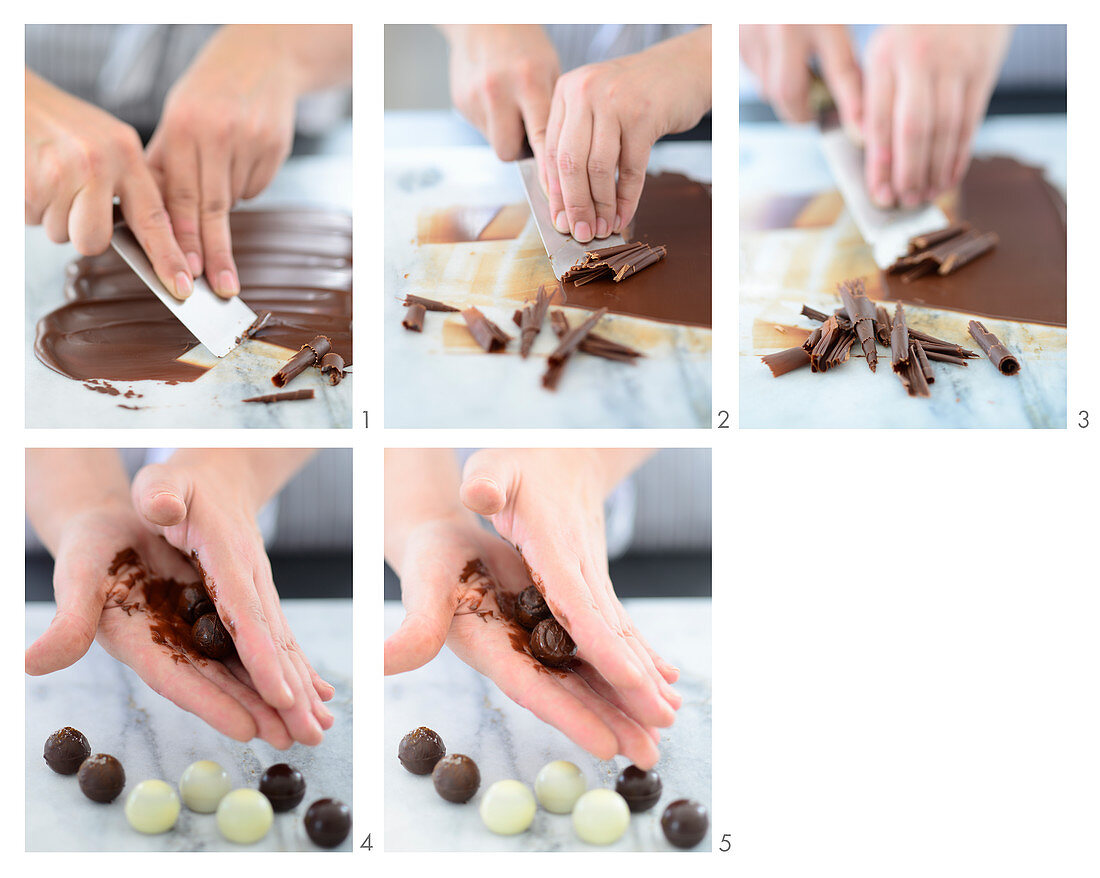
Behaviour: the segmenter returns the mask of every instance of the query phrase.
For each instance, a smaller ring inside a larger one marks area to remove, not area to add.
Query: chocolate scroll
[[[1003,375],[1014,375],[1019,371],[1020,367],[1019,361],[1014,357],[993,333],[989,332],[981,322],[972,319],[968,325],[969,332],[983,352]]]
[[[503,351],[511,339],[501,328],[488,319],[474,306],[461,311],[471,335],[481,348],[487,352],[492,353]]]
[[[331,340],[325,336],[316,336],[288,361],[283,366],[272,378],[272,382],[278,387],[283,387],[303,371],[316,363],[331,350]]]

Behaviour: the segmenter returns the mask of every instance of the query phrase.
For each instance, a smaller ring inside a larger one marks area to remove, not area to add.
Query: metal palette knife
[[[195,277],[193,293],[185,300],[177,300],[158,278],[148,258],[129,228],[122,224],[116,225],[110,244],[160,300],[215,357],[222,358],[236,347],[246,331],[258,319],[255,313],[238,295],[225,300],[216,294],[202,277]]]
[[[537,162],[533,157],[517,161],[521,177],[536,225],[556,278],[561,279],[562,275],[581,259],[586,251],[596,248],[604,248],[627,243],[620,234],[582,244],[570,236],[558,232],[553,224],[547,199],[540,184]]]

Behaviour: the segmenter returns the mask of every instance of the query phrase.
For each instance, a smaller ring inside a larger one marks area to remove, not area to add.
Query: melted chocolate
[[[241,296],[256,312],[270,311],[271,317],[251,337],[295,350],[319,334],[331,338],[332,348],[349,364],[352,356],[351,231],[349,216],[321,211],[238,211],[231,215],[234,251],[242,288]],[[39,320],[35,348],[37,357],[48,367],[73,379],[193,381],[205,373],[206,368],[177,361],[199,342],[156,298],[113,250],[77,261],[69,267],[66,288],[67,303]]]

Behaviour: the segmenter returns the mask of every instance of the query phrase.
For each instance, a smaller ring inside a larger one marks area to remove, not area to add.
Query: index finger
[[[545,162],[545,144],[550,111],[552,93],[533,84],[520,94],[520,110],[528,141],[534,155],[539,171],[539,177],[545,193],[547,190],[547,185]]]
[[[186,259],[175,238],[169,217],[157,186],[150,172],[143,162],[136,162],[118,186],[122,213],[129,227],[148,256],[155,272],[168,291],[178,299],[186,299],[193,291],[193,280]]]

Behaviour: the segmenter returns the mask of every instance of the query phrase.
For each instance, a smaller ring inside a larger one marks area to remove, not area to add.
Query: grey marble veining
[[[352,806],[352,649],[350,600],[293,600],[282,602],[293,632],[318,672],[337,688],[335,698],[327,705],[337,719],[319,747],[296,746],[282,752],[263,742],[240,743],[225,737],[151,690],[134,672],[105,653],[97,644],[73,667],[42,677],[26,677],[25,756],[26,788],[26,849],[84,851],[180,851],[221,850],[276,851],[319,850],[306,836],[302,820],[307,807],[318,798],[335,797]],[[176,827],[163,835],[146,836],[134,831],[126,821],[123,808],[126,795],[142,780],[159,777],[178,789],[178,779],[188,764],[201,759],[215,760],[226,769],[234,787],[255,787],[266,766],[286,761],[301,770],[308,785],[304,801],[290,812],[276,814],[270,833],[256,845],[242,846],[227,842],[218,832],[213,814],[196,814],[183,807]],[[127,783],[121,796],[108,806],[95,803],[82,796],[75,776],[61,776],[48,769],[41,755],[44,742],[52,732],[67,724],[79,728],[88,738],[93,751],[113,754],[123,763]],[[32,603],[26,609],[26,644],[46,629],[54,611],[53,604]],[[355,829],[341,848],[350,851]]]
[[[622,756],[610,761],[600,761],[503,695],[492,682],[464,664],[445,648],[431,663],[415,671],[385,678],[385,850],[456,851],[676,851],[664,838],[658,821],[665,807],[676,798],[693,798],[711,807],[711,600],[658,598],[624,600],[627,612],[654,648],[682,671],[676,687],[685,699],[673,727],[662,731],[660,771],[664,787],[661,799],[653,809],[633,816],[626,834],[616,844],[597,848],[576,838],[569,815],[556,815],[539,808],[531,828],[517,836],[496,836],[483,826],[477,808],[485,789],[499,779],[517,779],[531,787],[541,766],[558,758],[576,763],[585,774],[589,787],[613,787],[616,776],[628,762]],[[397,746],[404,734],[423,724],[441,734],[449,753],[464,753],[477,761],[483,782],[477,795],[465,805],[453,805],[436,795],[430,776],[416,776],[406,771],[397,760]],[[384,615],[386,636],[398,628],[404,612],[399,602],[386,601]],[[695,850],[711,849],[711,833]]]

